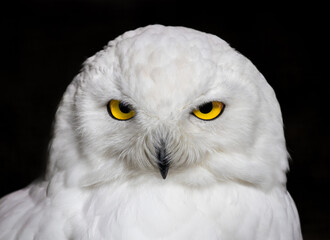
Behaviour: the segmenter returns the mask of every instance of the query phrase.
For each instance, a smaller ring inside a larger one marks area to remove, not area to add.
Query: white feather
[[[125,33],[109,43],[106,48],[87,60],[82,71],[69,86],[56,113],[54,136],[50,146],[50,154],[46,178],[3,198],[0,203],[0,239],[204,239],[225,240],[231,239],[272,240],[285,239],[302,240],[298,214],[293,201],[285,188],[288,165],[280,108],[272,89],[251,62],[231,48],[227,43],[215,36],[186,28],[153,25]],[[202,121],[190,113],[200,105],[210,101],[220,101],[227,105],[222,115],[213,121]],[[121,121],[111,118],[107,112],[106,106],[110,99],[120,100],[132,106],[136,114],[131,120]],[[157,148],[163,140],[166,145],[166,149],[171,165],[167,178],[163,180],[157,168]]]

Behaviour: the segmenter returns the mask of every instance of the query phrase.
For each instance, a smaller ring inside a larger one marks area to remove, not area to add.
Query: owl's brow
[[[197,107],[198,106],[202,104],[213,100],[218,100],[216,99],[210,99],[210,97],[208,97],[209,93],[212,90],[210,89],[205,89],[199,96],[199,97],[193,99],[193,101],[183,106],[181,109],[182,110],[190,109],[191,111]]]

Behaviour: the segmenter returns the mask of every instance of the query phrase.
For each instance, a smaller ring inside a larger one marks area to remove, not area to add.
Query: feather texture
[[[87,60],[82,70],[68,87],[56,113],[54,135],[50,145],[49,159],[46,177],[0,200],[0,239],[50,239],[96,239],[100,240],[135,239],[173,239],[256,240],[302,240],[298,214],[294,203],[286,189],[286,174],[288,163],[280,108],[274,92],[262,75],[251,62],[218,37],[183,27],[166,27],[159,25],[152,25],[125,33],[109,43],[104,49]],[[194,110],[212,101],[218,101],[226,106],[220,117],[205,121],[192,115]],[[110,100],[117,100],[134,111],[135,115],[127,121],[115,119],[106,109]],[[169,166],[168,173],[159,166]]]

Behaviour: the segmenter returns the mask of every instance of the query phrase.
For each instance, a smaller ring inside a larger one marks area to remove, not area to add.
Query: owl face
[[[63,109],[70,107],[71,111],[59,111],[58,115],[70,114],[67,118],[69,122],[58,124],[57,129],[70,124],[70,130],[65,134],[72,134],[77,143],[75,155],[80,155],[77,164],[88,164],[87,175],[97,177],[100,182],[108,180],[117,175],[133,178],[148,176],[158,180],[175,181],[192,185],[206,185],[212,182],[223,181],[243,181],[255,184],[272,182],[283,182],[283,173],[287,166],[280,110],[273,92],[262,76],[248,60],[229,47],[225,42],[215,36],[184,28],[167,27],[156,25],[129,32],[109,43],[108,47],[86,61],[83,71],[77,76],[62,104]]]

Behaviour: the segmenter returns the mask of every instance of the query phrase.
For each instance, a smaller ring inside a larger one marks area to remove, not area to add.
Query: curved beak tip
[[[162,164],[157,165],[159,166],[159,168],[162,178],[165,180],[167,176],[169,168],[169,164],[164,165]]]
[[[165,143],[162,140],[161,145],[157,150],[158,166],[160,172],[163,179],[166,179],[170,165],[167,154],[166,153]]]

